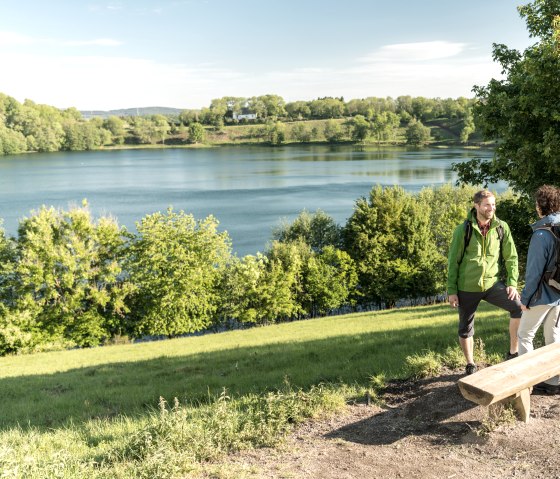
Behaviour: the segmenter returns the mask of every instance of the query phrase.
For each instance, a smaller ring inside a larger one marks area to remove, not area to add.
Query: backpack
[[[472,236],[473,228],[472,222],[468,218],[463,222],[465,232],[464,235],[464,245],[462,253],[458,262],[458,265],[460,265],[463,259],[468,245]],[[502,244],[504,236],[504,230],[503,226],[500,221],[496,229],[499,238],[500,250],[500,254],[502,250]],[[501,259],[501,253],[500,256]]]
[[[556,291],[560,293],[560,225],[547,224],[540,227],[535,230],[546,230],[553,234],[554,240],[555,261],[550,271],[546,271],[544,272],[542,281]]]

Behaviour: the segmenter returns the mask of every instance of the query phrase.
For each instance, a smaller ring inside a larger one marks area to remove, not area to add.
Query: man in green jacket
[[[509,226],[495,216],[495,197],[489,190],[480,190],[474,196],[474,206],[467,219],[471,224],[463,223],[454,230],[448,258],[448,296],[450,305],[459,309],[459,342],[467,363],[466,374],[471,374],[477,371],[473,356],[474,342],[474,320],[479,301],[484,300],[510,312],[509,334],[510,338],[510,348],[505,358],[510,359],[517,356],[518,346],[517,332],[522,312],[517,288],[518,272],[518,257]],[[499,268],[500,254],[503,259],[507,277],[505,283],[499,279]],[[470,238],[467,243],[465,233],[472,224]]]

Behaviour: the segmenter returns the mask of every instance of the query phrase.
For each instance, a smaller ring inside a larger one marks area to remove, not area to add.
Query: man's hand
[[[458,307],[459,303],[458,295],[449,295],[448,297],[449,303],[451,307]]]
[[[507,295],[510,300],[516,300],[520,299],[520,295],[515,287],[511,286],[508,286],[506,289]]]
[[[530,309],[526,306],[522,304],[521,305],[521,309],[522,311],[526,311]]]

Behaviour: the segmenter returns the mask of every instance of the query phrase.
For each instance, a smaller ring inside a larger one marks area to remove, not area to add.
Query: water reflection
[[[238,255],[253,254],[264,249],[274,227],[283,217],[292,221],[304,208],[313,211],[320,208],[343,224],[351,214],[356,200],[367,195],[374,185],[398,185],[415,192],[426,186],[453,183],[457,177],[451,170],[451,164],[477,157],[490,158],[493,154],[490,150],[440,149],[417,149],[307,145],[274,148],[264,147],[229,147],[210,149],[127,150],[23,155],[0,158],[0,215],[9,234],[16,234],[18,220],[43,204],[66,208],[71,204],[80,204],[83,198],[88,198],[93,215],[111,214],[130,230],[146,214],[166,209],[170,204],[201,219],[213,213],[221,223],[221,229],[229,232]]]

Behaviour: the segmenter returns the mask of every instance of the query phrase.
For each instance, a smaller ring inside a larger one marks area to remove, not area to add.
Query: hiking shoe
[[[470,375],[476,372],[477,370],[477,368],[475,364],[470,363],[466,365],[466,375]]]
[[[514,359],[515,358],[519,356],[518,352],[512,353],[508,351],[506,355],[506,360]]]
[[[542,382],[533,386],[533,393],[537,393],[541,394],[550,395],[559,394],[560,390],[559,386],[552,385],[544,382]]]

